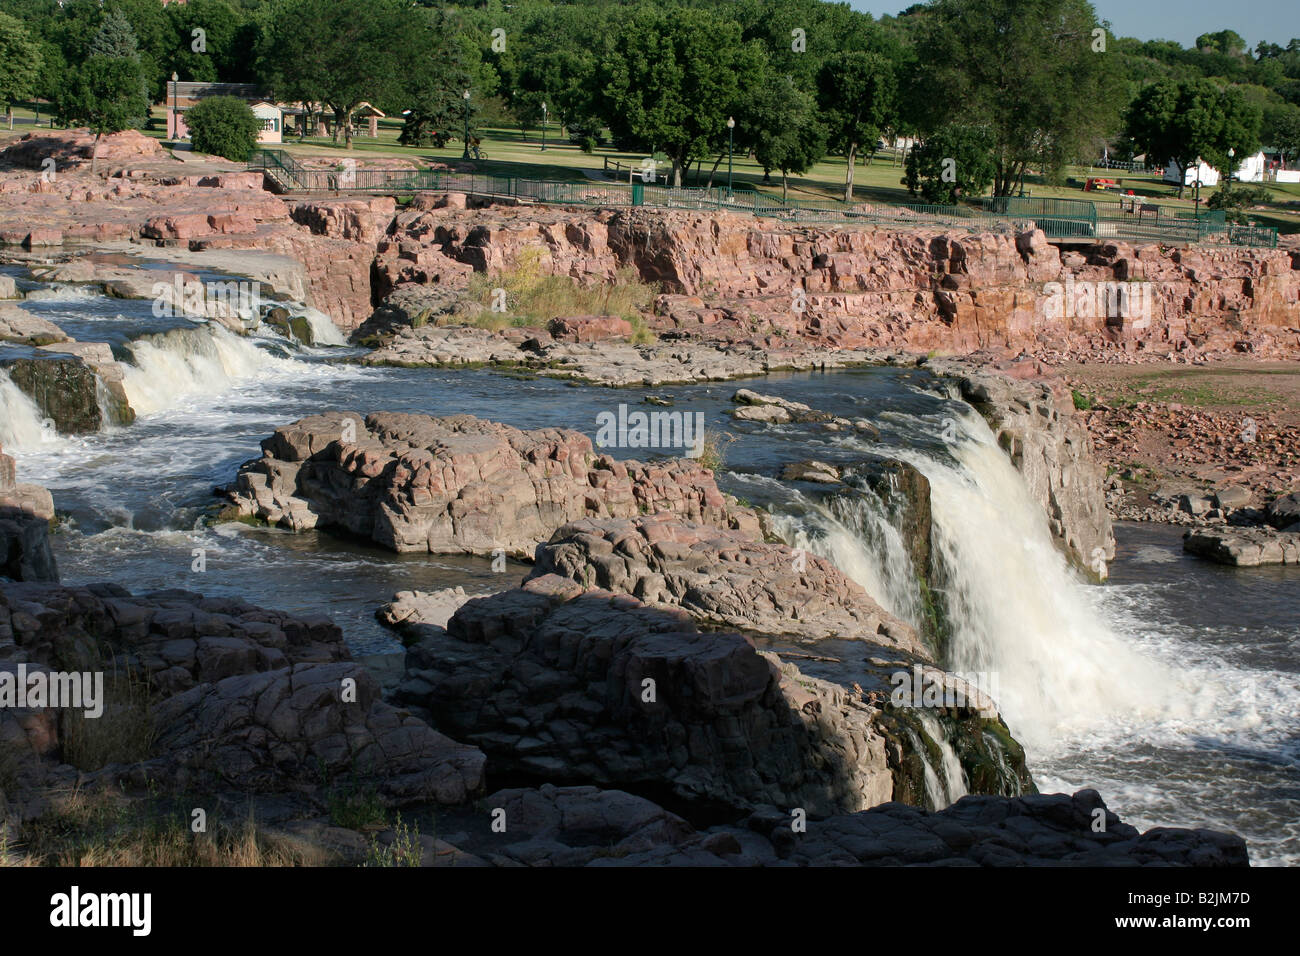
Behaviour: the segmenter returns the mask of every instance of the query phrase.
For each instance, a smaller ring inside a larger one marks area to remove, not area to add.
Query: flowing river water
[[[785,463],[812,458],[852,470],[874,454],[906,460],[931,481],[934,544],[949,627],[946,667],[996,675],[998,702],[1042,792],[1095,787],[1125,820],[1144,829],[1156,825],[1219,827],[1245,836],[1255,863],[1300,863],[1300,612],[1292,568],[1232,570],[1183,556],[1179,530],[1156,526],[1120,525],[1118,553],[1103,587],[1084,582],[1052,545],[1044,517],[979,416],[923,371],[882,368],[828,373],[779,374],[754,382],[662,387],[650,391],[730,435],[718,481],[727,491],[771,511],[785,539],[831,559],[895,614],[919,624],[924,608],[894,514],[864,487],[828,497],[825,488],[777,479]],[[374,618],[375,609],[399,590],[462,586],[473,593],[509,587],[528,571],[522,563],[493,574],[490,558],[399,554],[331,535],[208,523],[215,485],[228,483],[277,426],[328,409],[472,414],[523,428],[564,425],[595,435],[599,414],[641,408],[642,392],[500,376],[489,371],[367,368],[346,361],[357,353],[340,347],[303,348],[264,329],[247,339],[205,323],[155,317],[148,302],[112,300],[73,286],[37,287],[27,281],[28,307],[81,340],[109,342],[126,368],[125,388],[140,417],[134,425],[82,437],[53,436],[30,401],[0,371],[0,444],[17,459],[20,479],[49,486],[62,521],[53,540],[63,580],[72,585],[112,579],[137,592],[176,587],[298,612],[329,614],[361,655],[397,651],[398,643]],[[742,384],[849,418],[867,418],[880,428],[879,440],[806,426],[739,423],[727,415]],[[940,767],[928,786],[937,805],[962,795],[959,770]],[[646,458],[646,449],[624,449],[612,454]]]

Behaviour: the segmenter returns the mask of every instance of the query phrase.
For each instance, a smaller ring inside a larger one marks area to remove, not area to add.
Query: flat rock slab
[[[1269,528],[1224,528],[1226,529],[1188,531],[1184,537],[1183,546],[1185,551],[1223,564],[1240,567],[1254,567],[1270,565],[1300,565],[1300,531],[1279,532]]]

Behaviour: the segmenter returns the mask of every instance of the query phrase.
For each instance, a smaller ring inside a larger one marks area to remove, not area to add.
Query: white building
[[[1233,180],[1240,182],[1262,182],[1265,178],[1266,163],[1264,153],[1261,151],[1244,159],[1233,173]],[[1202,187],[1212,187],[1218,184],[1221,172],[1199,159],[1196,163],[1189,165],[1184,174],[1184,186],[1194,187],[1198,178]],[[1178,167],[1172,160],[1166,168],[1162,181],[1178,184]]]

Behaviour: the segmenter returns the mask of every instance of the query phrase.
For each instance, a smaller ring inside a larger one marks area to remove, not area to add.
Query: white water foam
[[[22,450],[50,444],[55,437],[37,406],[10,378],[6,372],[0,369],[0,445],[9,450]]]
[[[237,382],[255,378],[268,370],[298,365],[293,360],[276,357],[220,326],[210,324],[193,329],[179,329],[133,341],[128,345],[133,361],[124,366],[124,386],[131,406],[138,414],[147,415],[171,408],[188,398],[213,395],[225,391]]]

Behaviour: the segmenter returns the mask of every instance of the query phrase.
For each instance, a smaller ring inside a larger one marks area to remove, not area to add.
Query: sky
[[[1252,50],[1260,40],[1285,45],[1290,38],[1300,37],[1300,0],[1171,0],[1091,0],[1100,20],[1109,20],[1115,34],[1143,39],[1172,39],[1190,47],[1199,35],[1228,28],[1233,29],[1245,38]],[[851,7],[874,14],[895,14],[911,5],[911,0],[849,0]]]

